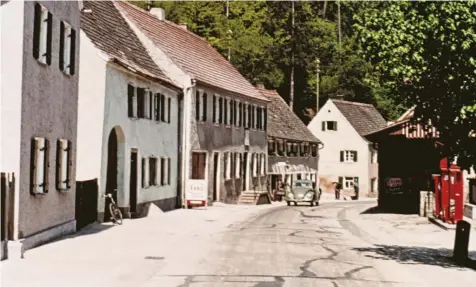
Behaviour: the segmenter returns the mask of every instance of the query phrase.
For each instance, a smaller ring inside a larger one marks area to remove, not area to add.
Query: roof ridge
[[[333,102],[336,102],[341,103],[354,105],[367,106],[375,108],[375,106],[371,104],[367,103],[358,102],[343,100],[333,99],[329,99]]]

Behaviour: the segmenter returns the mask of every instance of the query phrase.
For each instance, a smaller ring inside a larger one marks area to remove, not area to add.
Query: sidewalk
[[[417,273],[423,278],[427,278],[429,286],[440,286],[446,281],[448,285],[457,282],[463,286],[472,286],[476,280],[476,271],[455,265],[451,259],[453,252],[455,233],[454,229],[446,231],[429,222],[427,218],[416,215],[409,215],[385,213],[379,213],[376,209],[370,209],[374,205],[360,205],[347,211],[346,218],[352,221],[366,236],[367,241],[373,244],[373,247],[358,251],[364,253],[369,257],[395,261]],[[470,257],[476,260],[476,232],[471,231],[469,247]]]
[[[140,219],[124,220],[123,226],[113,226],[109,224],[95,224],[82,230],[78,234],[26,251],[25,259],[1,261],[1,287],[60,286],[77,287],[92,286],[142,286],[156,272],[167,265],[176,266],[194,264],[203,257],[213,244],[213,237],[219,235],[229,225],[237,221],[256,216],[262,212],[283,205],[279,203],[268,205],[228,205],[219,203],[212,207],[192,209],[181,209]]]

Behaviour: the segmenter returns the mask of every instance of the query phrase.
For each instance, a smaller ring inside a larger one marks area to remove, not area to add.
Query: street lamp
[[[316,115],[319,110],[319,81],[320,65],[320,61],[317,57],[316,60]]]

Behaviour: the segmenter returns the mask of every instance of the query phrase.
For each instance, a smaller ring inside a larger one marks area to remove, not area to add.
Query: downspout
[[[190,122],[192,103],[191,104],[192,96],[192,92],[196,85],[196,81],[193,77],[191,80],[191,85],[185,88],[184,89],[183,106],[182,129],[182,144],[181,151],[182,155],[181,174],[181,200],[182,208],[186,208],[186,200],[185,196],[187,179],[189,178],[189,174],[190,150],[190,140],[191,136],[190,133],[191,127],[190,129],[191,120]]]

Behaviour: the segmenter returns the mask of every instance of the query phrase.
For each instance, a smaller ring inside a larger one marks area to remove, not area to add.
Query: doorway
[[[130,166],[130,184],[129,188],[130,192],[129,201],[130,210],[131,214],[136,212],[137,202],[137,167],[138,161],[137,163],[138,157],[137,150],[135,149],[131,149]]]
[[[220,180],[219,173],[219,153],[217,152],[214,153],[213,162],[213,200],[214,202],[219,200],[219,178]]]
[[[125,150],[125,141],[124,134],[120,126],[115,126],[111,131],[108,138],[107,153],[107,160],[106,167],[107,165],[106,178],[105,193],[110,194],[118,206],[121,206],[124,196],[123,192],[124,188],[124,168]],[[111,217],[109,210],[110,199],[106,197],[104,208],[104,221],[109,221]],[[121,193],[118,192],[118,187],[120,187],[119,189]]]
[[[249,175],[248,162],[248,152],[246,152],[245,151],[244,156],[242,163],[242,170],[243,186],[242,191],[246,191],[248,188],[248,180]]]

